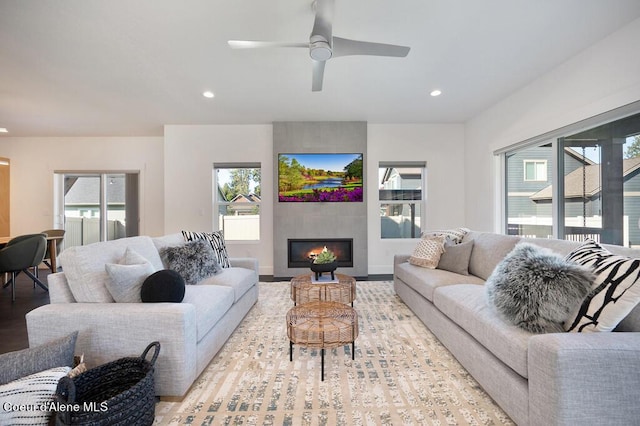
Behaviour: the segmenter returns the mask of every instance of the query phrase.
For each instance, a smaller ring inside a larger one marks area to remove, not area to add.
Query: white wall
[[[409,239],[381,239],[381,232],[378,202],[378,164],[382,161],[426,161],[427,169],[427,186],[426,191],[427,203],[424,229],[438,229],[465,226],[465,192],[464,183],[465,171],[461,164],[464,154],[464,127],[460,124],[368,124],[367,173],[366,187],[368,203],[368,240],[369,274],[392,274],[393,255],[397,253],[412,253],[417,241]]]
[[[474,230],[498,231],[499,204],[496,162],[492,152],[496,149],[508,146],[633,102],[640,100],[640,56],[637,51],[640,40],[640,18],[563,64],[469,121],[465,127],[465,164],[466,224]]]
[[[11,159],[11,218],[11,235],[17,235],[38,232],[51,228],[54,224],[53,210],[54,194],[53,174],[57,170],[123,170],[140,171],[140,234],[162,235],[164,223],[163,206],[163,170],[162,149],[163,137],[119,137],[27,138],[1,137],[0,142],[0,156]]]
[[[273,212],[272,163],[273,130],[271,125],[166,125],[165,129],[164,148],[165,165],[164,186],[164,229],[167,234],[183,230],[200,231],[213,231],[213,163],[218,162],[261,162],[261,196],[261,242],[231,242],[226,246],[231,257],[257,257],[260,265],[260,274],[273,275]]]
[[[197,126],[167,125],[165,129],[165,232],[170,233],[185,229],[205,231],[212,230],[213,216],[213,196],[212,173],[214,162],[261,162],[262,168],[261,242],[257,243],[230,242],[228,249],[231,256],[250,256],[259,258],[260,274],[273,275],[273,205],[275,198],[272,185],[264,184],[273,181],[273,130],[271,125],[221,125]],[[464,134],[462,125],[451,124],[401,125],[368,124],[367,129],[368,134],[367,157],[367,177],[369,274],[388,274],[392,272],[393,255],[398,252],[410,253],[416,244],[413,240],[381,240],[378,203],[377,169],[379,161],[392,161],[423,160],[427,162],[428,173],[427,186],[427,227],[436,228],[464,225],[464,171],[459,165],[464,153]]]
[[[55,170],[139,170],[141,181],[141,214],[140,233],[155,236],[187,229],[196,230],[213,230],[213,201],[212,172],[214,162],[261,162],[263,182],[273,182],[273,133],[271,125],[237,125],[191,126],[167,125],[164,137],[36,138],[20,138],[4,137],[0,139],[0,155],[11,159],[11,235],[42,231],[53,226],[53,174]],[[427,227],[434,228],[464,225],[464,170],[458,165],[463,155],[464,134],[462,125],[416,124],[368,124],[367,178],[369,259],[369,274],[387,274],[392,272],[393,253],[411,252],[415,244],[413,240],[381,240],[378,203],[377,169],[380,161],[423,160],[427,162]],[[272,186],[262,184],[262,240],[258,243],[231,243],[228,250],[232,256],[250,256],[259,258],[261,275],[273,274],[273,204],[275,197]]]

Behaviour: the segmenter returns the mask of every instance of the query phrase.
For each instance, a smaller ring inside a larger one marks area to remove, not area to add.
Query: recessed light
[[[441,90],[436,89],[436,90],[431,91],[430,94],[433,98],[434,97],[438,96],[442,94]]]
[[[5,128],[1,128],[0,126],[0,133],[8,133],[8,130]]]
[[[207,98],[214,98],[214,96],[215,96],[213,92],[209,91],[205,91],[204,93],[203,91],[203,96]]]

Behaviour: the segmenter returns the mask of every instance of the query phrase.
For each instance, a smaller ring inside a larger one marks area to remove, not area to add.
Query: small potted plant
[[[334,281],[335,277],[334,273],[337,267],[337,259],[334,253],[325,246],[321,252],[313,258],[311,265],[311,269],[315,274],[315,279],[318,280],[323,272],[331,272],[331,279]]]

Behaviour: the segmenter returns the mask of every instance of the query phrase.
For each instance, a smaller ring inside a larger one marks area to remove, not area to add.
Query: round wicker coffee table
[[[356,295],[356,279],[348,275],[336,273],[335,278],[332,282],[313,282],[313,274],[306,274],[297,276],[291,279],[291,298],[296,305],[307,303],[313,301],[334,301],[353,305]]]
[[[321,349],[321,380],[324,381],[324,359],[325,349],[351,344],[352,359],[355,359],[355,340],[358,335],[358,315],[354,308],[336,301],[314,301],[292,307],[287,313],[286,317],[287,325],[287,332],[290,342],[290,361],[293,361],[293,345],[297,344],[302,346]]]

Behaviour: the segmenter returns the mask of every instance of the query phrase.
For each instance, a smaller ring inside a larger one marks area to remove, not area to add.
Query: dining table
[[[61,236],[49,236],[51,237],[46,237],[47,245],[48,259],[50,259],[49,265],[52,272],[57,272],[57,245],[59,241],[62,241],[63,237]],[[4,247],[9,241],[16,237],[0,237],[0,248]]]

